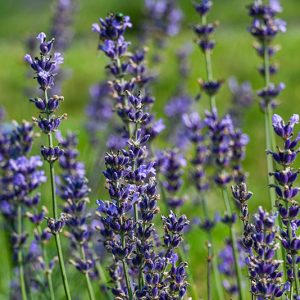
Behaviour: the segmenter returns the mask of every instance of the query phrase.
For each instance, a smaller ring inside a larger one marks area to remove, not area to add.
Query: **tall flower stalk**
[[[294,184],[298,176],[299,170],[295,169],[294,162],[299,151],[296,147],[297,147],[299,140],[299,134],[294,139],[294,126],[299,123],[299,116],[294,114],[286,125],[280,116],[275,114],[272,119],[274,131],[282,140],[283,144],[283,147],[279,146],[276,152],[270,151],[268,153],[278,167],[273,173],[269,174],[275,178],[275,185],[272,186],[276,192],[277,200],[277,207],[281,221],[282,229],[280,233],[282,245],[286,252],[286,256],[284,257],[286,264],[286,274],[291,286],[290,295],[290,299],[298,298],[300,295],[299,269],[298,264],[299,258],[298,253],[300,249],[300,238],[297,232],[299,225],[299,218],[298,216],[300,208],[299,204],[295,199],[300,189],[299,187],[295,187]]]
[[[115,297],[132,300],[143,298],[152,299],[159,298],[164,299],[169,297],[178,299],[182,299],[186,292],[186,263],[177,264],[177,259],[174,252],[182,240],[182,231],[188,223],[185,216],[178,218],[172,211],[168,217],[163,217],[165,231],[164,240],[164,247],[157,245],[162,252],[157,252],[155,240],[156,232],[153,222],[154,217],[159,211],[157,204],[158,196],[156,189],[156,180],[155,163],[149,159],[149,140],[155,137],[158,131],[149,107],[153,102],[153,98],[149,96],[143,87],[149,79],[144,72],[145,68],[143,64],[145,52],[138,51],[130,56],[127,50],[129,43],[125,40],[124,35],[126,28],[131,27],[130,18],[121,14],[110,14],[106,19],[100,19],[100,24],[93,24],[93,30],[99,33],[100,41],[99,47],[111,61],[107,67],[110,71],[113,79],[110,83],[115,101],[115,108],[122,121],[127,144],[117,152],[111,151],[105,155],[106,169],[104,173],[110,197],[109,201],[98,200],[101,225],[100,233],[107,251],[112,254],[113,262],[110,268],[110,276],[115,281],[111,291]]]
[[[272,128],[272,118],[273,110],[276,105],[275,99],[285,86],[281,82],[277,87],[271,81],[271,75],[275,74],[277,70],[276,66],[271,64],[270,59],[278,50],[277,46],[272,46],[272,42],[277,33],[286,31],[286,23],[280,19],[276,18],[277,14],[282,11],[279,1],[272,1],[270,0],[268,4],[265,4],[261,1],[256,1],[251,5],[249,7],[249,14],[253,19],[251,26],[248,28],[251,35],[256,38],[258,44],[254,45],[258,55],[262,58],[263,64],[259,71],[262,76],[263,76],[265,85],[263,89],[257,93],[261,100],[260,104],[264,114],[265,124],[265,130],[266,148],[273,151],[275,150],[275,137]],[[276,198],[274,189],[270,188],[269,191],[269,198],[272,211],[274,211]],[[268,173],[274,173],[274,165],[270,156],[267,156],[267,167]],[[268,176],[268,180],[269,186],[274,185],[274,179],[272,176]]]
[[[91,282],[96,265],[90,247],[90,242],[92,234],[92,230],[89,221],[90,215],[87,211],[87,205],[89,202],[89,197],[90,189],[88,185],[88,181],[85,175],[85,168],[83,163],[77,160],[78,152],[76,148],[78,143],[76,135],[69,132],[65,138],[59,133],[56,136],[62,148],[60,155],[57,158],[62,171],[58,179],[58,193],[61,199],[64,200],[63,211],[69,217],[66,226],[68,230],[67,235],[70,241],[71,249],[73,257],[71,261],[75,266],[85,277],[88,293],[90,300],[94,300],[95,296]]]
[[[61,116],[55,116],[54,113],[57,109],[59,105],[59,102],[63,100],[63,97],[55,95],[51,97],[48,96],[48,92],[54,85],[54,80],[59,64],[63,63],[63,58],[60,53],[55,52],[53,56],[50,55],[54,43],[54,39],[47,41],[45,33],[40,33],[37,37],[40,43],[40,57],[32,58],[29,54],[25,55],[25,61],[29,63],[32,69],[35,71],[36,77],[35,77],[43,94],[42,98],[37,97],[30,100],[40,112],[39,117],[33,120],[36,122],[42,133],[46,134],[48,138],[48,146],[42,149],[44,158],[47,157],[47,161],[49,165],[51,189],[53,217],[48,220],[48,225],[55,239],[56,248],[58,256],[62,279],[66,298],[71,299],[70,291],[67,278],[61,244],[60,233],[65,222],[64,216],[59,217],[58,214],[56,194],[55,171],[54,166],[55,160],[50,159],[52,155],[55,155],[58,150],[58,146],[54,147],[53,142],[53,132],[58,129],[62,119],[66,118],[65,114]]]
[[[197,43],[199,47],[202,51],[204,55],[205,64],[206,70],[206,80],[199,80],[199,84],[205,94],[206,93],[208,95],[210,104],[210,110],[213,111],[216,109],[215,95],[218,91],[221,86],[222,82],[221,80],[214,80],[212,65],[211,56],[213,50],[215,46],[215,41],[211,40],[211,36],[215,30],[216,26],[216,23],[207,23],[207,16],[212,6],[212,1],[207,0],[203,0],[199,3],[195,4],[195,9],[201,17],[201,24],[195,25],[194,27],[194,31],[197,37]]]
[[[50,298],[54,300],[52,284],[51,268],[48,269],[48,261],[46,253],[40,253],[40,235],[35,233],[32,240],[25,226],[24,217],[28,217],[29,221],[38,226],[45,216],[45,210],[38,207],[40,203],[40,195],[34,192],[46,179],[44,172],[40,168],[43,163],[39,156],[29,156],[35,134],[33,132],[33,124],[25,121],[21,124],[12,124],[12,129],[6,131],[0,132],[0,185],[1,189],[0,198],[0,210],[6,221],[6,226],[5,230],[9,235],[12,248],[13,258],[15,258],[17,263],[19,275],[20,287],[22,299],[26,299],[32,287],[30,283],[36,279],[42,270],[45,276],[45,281],[40,281],[41,285],[48,286]],[[28,264],[32,263],[35,275],[26,273],[29,271]],[[27,252],[26,243],[31,240],[30,248]],[[47,240],[48,234],[44,232],[45,241]],[[38,260],[37,255],[42,255]]]
[[[215,177],[215,182],[221,189],[225,207],[225,222],[229,225],[230,231],[230,235],[237,279],[239,298],[244,300],[244,294],[242,284],[242,276],[239,264],[239,258],[237,246],[236,232],[234,226],[235,216],[232,212],[227,189],[227,184],[233,179],[239,181],[244,175],[241,166],[241,162],[243,158],[244,147],[248,142],[245,137],[239,130],[234,129],[230,116],[228,115],[219,120],[215,97],[219,90],[223,82],[222,80],[214,80],[211,59],[211,53],[215,46],[215,42],[210,38],[215,30],[217,23],[207,23],[207,16],[212,6],[212,1],[207,0],[203,0],[195,5],[195,9],[201,17],[201,24],[193,26],[197,37],[197,44],[204,54],[206,69],[206,80],[199,79],[199,84],[203,92],[208,96],[210,104],[210,112],[206,112],[205,123],[208,129],[208,134],[212,143],[211,148],[211,158],[217,170],[217,174]]]
[[[214,279],[218,297],[221,299],[224,298],[219,271],[217,264],[212,236],[212,230],[215,226],[215,222],[210,218],[207,207],[207,201],[205,195],[209,189],[209,183],[206,172],[206,167],[209,159],[210,153],[208,146],[207,147],[205,136],[203,131],[205,126],[198,113],[194,112],[194,113],[183,115],[183,122],[186,128],[187,135],[194,148],[194,155],[191,161],[192,167],[192,174],[191,178],[199,196],[198,202],[202,204],[204,219],[200,224],[200,228],[206,232],[208,236],[208,240],[207,244],[210,245],[208,248],[210,252],[210,256],[207,267],[208,267],[207,272],[210,273],[210,268],[213,268]]]

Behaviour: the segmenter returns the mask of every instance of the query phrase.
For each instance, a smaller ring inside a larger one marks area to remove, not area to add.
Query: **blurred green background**
[[[143,21],[144,0],[77,0],[77,9],[75,19],[75,36],[71,46],[64,54],[66,67],[72,71],[70,78],[63,85],[63,93],[65,100],[60,109],[68,114],[68,120],[63,123],[62,130],[72,129],[79,133],[80,141],[81,159],[89,163],[92,150],[88,144],[88,133],[84,131],[85,107],[89,99],[89,86],[105,78],[104,67],[107,62],[103,55],[97,54],[97,37],[91,30],[91,24],[109,12],[116,11],[130,15],[136,29]],[[35,82],[26,77],[27,67],[23,61],[23,57],[26,52],[25,44],[28,37],[35,36],[41,31],[48,32],[51,25],[55,1],[29,0],[8,1],[0,0],[0,105],[4,106],[10,120],[32,119],[33,109],[24,93],[25,87],[34,86]],[[218,20],[220,24],[215,35],[217,46],[213,54],[213,68],[216,77],[225,79],[233,75],[240,81],[248,80],[256,90],[262,87],[263,82],[257,71],[260,62],[252,47],[253,40],[246,28],[250,22],[245,7],[251,1],[237,0],[215,0],[209,20]],[[280,17],[288,22],[288,31],[278,36],[277,43],[282,45],[282,50],[274,57],[280,67],[279,74],[274,77],[275,82],[284,82],[287,86],[280,97],[281,103],[276,112],[287,118],[293,113],[300,113],[299,105],[300,91],[300,62],[299,58],[300,46],[300,0],[286,0],[282,2],[284,10]],[[254,197],[250,206],[253,211],[259,204],[268,207],[263,116],[256,103],[245,115],[244,130],[250,137],[245,164],[245,168],[249,173],[249,189],[254,192]],[[184,19],[181,33],[175,37],[169,38],[160,66],[159,81],[154,84],[153,89],[156,100],[154,109],[160,117],[165,104],[175,91],[179,80],[177,74],[176,51],[185,44],[192,43],[194,36],[191,30],[191,25],[200,20],[194,11],[190,0],[177,0],[184,14]],[[191,234],[189,238],[191,245],[191,261],[194,275],[198,283],[202,282],[201,289],[205,295],[203,264],[198,262],[198,257],[205,255],[205,236],[199,231]],[[192,68],[188,84],[189,93],[194,97],[198,92],[197,78],[204,76],[204,61],[201,53],[194,45],[190,60]],[[217,98],[217,105],[224,113],[230,105],[230,93],[226,83]],[[8,268],[1,267],[1,275],[0,290],[5,298],[8,277],[3,275]],[[214,232],[218,243],[222,242],[225,228],[221,227]],[[202,99],[199,104],[200,111],[207,106],[207,99]],[[127,36],[135,42],[135,28]],[[96,207],[95,195],[90,204]],[[192,206],[187,204],[186,211],[191,210]],[[211,211],[218,206],[211,204]],[[150,47],[150,54],[156,50]],[[219,196],[215,194],[213,199]],[[100,189],[104,189],[103,184]]]

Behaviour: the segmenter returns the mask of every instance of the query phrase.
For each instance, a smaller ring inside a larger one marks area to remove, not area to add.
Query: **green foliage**
[[[109,11],[121,11],[132,16],[134,26],[142,21],[142,0],[87,0],[78,2],[74,41],[71,47],[65,54],[65,67],[72,70],[70,78],[64,83],[63,90],[65,101],[62,105],[62,111],[68,113],[69,119],[62,124],[62,130],[72,129],[79,132],[81,157],[90,168],[91,173],[93,164],[91,158],[93,151],[88,144],[88,135],[84,130],[85,114],[84,110],[88,100],[88,90],[90,85],[104,78],[105,58],[97,54],[97,43],[95,35],[90,30],[91,24]],[[9,119],[31,119],[32,110],[24,93],[26,87],[32,86],[32,81],[24,78],[27,72],[23,62],[23,55],[25,51],[25,40],[41,31],[48,32],[51,20],[51,1],[27,0],[19,1],[0,1],[0,104],[5,106]],[[214,75],[218,78],[227,78],[233,74],[240,81],[249,80],[256,90],[264,85],[256,70],[260,62],[251,46],[253,41],[245,29],[250,20],[244,7],[249,1],[239,0],[216,0],[214,9],[210,18],[219,20],[221,24],[215,35],[217,46],[213,56]],[[285,10],[281,17],[288,21],[288,32],[277,39],[278,43],[282,44],[282,49],[276,58],[280,63],[280,73],[273,78],[277,82],[284,81],[287,87],[280,99],[282,103],[278,109],[283,118],[298,112],[300,89],[299,81],[300,75],[299,44],[299,18],[300,2],[296,0],[284,1]],[[253,208],[260,204],[268,207],[265,159],[264,128],[263,116],[257,104],[247,111],[244,130],[250,137],[251,141],[248,147],[248,155],[245,162],[245,168],[249,173],[249,189],[254,192],[255,197],[249,205]],[[155,110],[159,116],[163,116],[163,107],[176,88],[178,81],[175,51],[184,44],[193,42],[193,35],[189,27],[198,19],[189,0],[179,0],[181,6],[185,13],[184,29],[179,36],[170,40],[160,66],[161,75],[159,81],[154,84],[154,93],[157,99]],[[206,256],[205,236],[199,231],[190,234],[191,248],[191,259],[194,275],[199,283],[204,282],[205,273],[197,258]],[[200,52],[195,46],[191,58],[192,73],[188,82],[190,94],[194,96],[198,93],[197,78],[204,76],[204,61]],[[230,103],[230,93],[226,84],[217,98],[219,107],[225,112]],[[7,264],[5,263],[0,272],[0,298],[4,299],[2,295],[8,283]],[[219,245],[224,236],[224,228],[214,233]],[[214,195],[210,202],[210,210],[214,211],[213,200],[221,201],[221,195]],[[204,98],[199,101],[199,108],[207,107],[208,101]],[[100,196],[95,194],[91,200],[91,206],[96,207],[95,200]],[[186,210],[191,210],[195,216],[197,210],[191,205],[187,205]],[[0,244],[4,244],[5,236],[1,233]],[[103,178],[99,190],[104,192]],[[102,170],[98,170],[100,178]],[[80,279],[76,275],[75,282]],[[8,251],[4,251],[5,258]],[[150,48],[150,54],[154,50]]]

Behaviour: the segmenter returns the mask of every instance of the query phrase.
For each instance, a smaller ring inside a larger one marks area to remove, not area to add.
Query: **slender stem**
[[[213,81],[213,74],[211,58],[211,50],[205,50],[204,52],[205,64],[207,80],[209,81]],[[210,103],[210,107],[211,111],[215,110],[216,109],[216,105],[215,96],[210,95],[209,98]],[[202,25],[206,25],[207,23],[206,16],[202,16]]]
[[[127,288],[128,292],[129,300],[133,300],[133,295],[131,285],[128,274],[128,271],[125,259],[123,259],[122,262],[124,275]],[[122,234],[121,238],[122,240],[122,244],[124,248],[125,246],[125,239],[124,234]]]
[[[133,296],[130,282],[128,274],[127,266],[125,260],[122,260],[123,267],[125,278],[126,284],[128,291],[129,296],[129,300],[133,300]]]
[[[189,280],[190,286],[192,297],[192,299],[196,300],[200,299],[195,283],[193,276],[191,272],[190,268],[187,268],[187,273]],[[182,261],[184,261],[188,262],[188,259],[182,247],[180,247],[182,246],[178,247],[179,256],[180,256]]]
[[[210,242],[207,242],[208,255],[207,260],[207,299],[209,300],[213,299],[211,297],[211,277],[212,261],[213,257],[212,256],[212,248]]]
[[[53,286],[52,276],[52,272],[49,270],[48,269],[48,256],[47,251],[43,243],[44,242],[41,242],[41,246],[43,255],[43,259],[45,263],[46,267],[47,265],[46,275],[48,286],[50,297],[51,300],[55,300],[55,296]],[[39,225],[38,224],[37,229],[38,233],[40,234],[42,233],[41,226]]]
[[[95,297],[93,289],[90,278],[88,272],[86,272],[85,275],[86,281],[89,297],[90,300],[95,300]],[[81,245],[81,253],[83,261],[86,263],[86,259],[85,250],[83,245]]]
[[[57,204],[56,197],[56,193],[55,180],[55,176],[54,163],[50,162],[49,164],[50,176],[51,185],[52,201],[53,217],[56,221],[58,218]],[[48,143],[50,147],[53,147],[52,136],[50,132],[48,135]]]
[[[274,132],[272,126],[272,109],[270,101],[266,102],[266,107],[264,112],[265,120],[266,143],[266,146],[268,150],[274,151],[275,149],[275,137]],[[270,84],[270,72],[269,70],[270,62],[267,43],[264,43],[264,56],[263,60],[264,68],[264,75],[265,87],[268,88]],[[274,211],[276,198],[275,191],[273,188],[269,188],[269,194],[270,200],[271,210]],[[267,155],[267,166],[268,174],[273,173],[274,171],[274,164],[271,155]],[[272,176],[268,176],[268,180],[269,186],[274,184],[274,177]]]
[[[239,266],[239,259],[237,245],[236,235],[234,226],[231,223],[230,228],[230,233],[234,259],[236,275],[237,277],[237,283],[239,291],[239,300],[243,300],[245,299],[244,294],[242,283],[242,277],[241,270]],[[228,192],[226,187],[223,187],[222,191],[227,215],[230,216],[232,215],[231,209],[230,205]]]
[[[18,250],[18,259],[19,275],[20,285],[22,297],[22,300],[27,300],[27,296],[26,289],[24,273],[23,259],[23,255],[21,247],[19,247]],[[18,203],[18,209],[17,207],[18,217],[18,236],[21,236],[22,234],[22,208],[21,203]]]
[[[100,278],[100,287],[105,289],[104,292],[106,295],[107,299],[112,300],[112,297],[107,288],[107,279],[105,273],[101,264],[100,261],[97,261],[96,263],[96,267],[98,271]]]
[[[294,286],[292,285],[291,284],[289,296],[289,300],[293,300],[294,296],[293,298],[294,290]]]
[[[65,267],[64,261],[61,244],[59,233],[56,233],[55,235],[54,233],[56,245],[59,262],[65,293],[66,299],[68,300],[72,299],[71,298],[68,282]],[[52,202],[53,212],[53,216],[56,221],[58,218],[57,206],[56,195],[55,172],[53,163],[49,162],[50,173],[51,189]],[[48,135],[48,143],[49,147],[53,147],[52,135],[51,131]],[[47,91],[45,91],[45,99],[46,103],[48,102],[48,98]],[[50,113],[48,113],[46,117],[50,118]]]
[[[212,265],[215,283],[216,291],[217,291],[218,299],[225,299],[223,291],[221,284],[221,278],[220,273],[218,267],[216,258],[214,256],[215,251],[214,250],[213,240],[211,230],[210,230],[207,232],[208,236],[208,242],[210,245],[211,254],[212,260]],[[204,196],[205,195],[202,195],[201,202],[205,218],[208,219],[209,219],[209,217],[206,200]]]
[[[66,273],[65,268],[63,256],[61,244],[60,237],[58,233],[56,233],[55,235],[54,233],[56,245],[59,262],[61,273],[62,278],[65,292],[66,299],[69,300],[71,299]]]

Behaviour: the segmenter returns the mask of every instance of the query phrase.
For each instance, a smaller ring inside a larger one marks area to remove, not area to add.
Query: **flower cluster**
[[[222,282],[224,288],[228,294],[232,297],[237,294],[238,294],[238,287],[236,283],[236,278],[237,274],[236,273],[234,260],[232,243],[230,240],[226,240],[224,248],[218,253],[218,267],[220,272],[225,278]],[[242,246],[240,242],[238,242],[237,247],[238,245],[238,250],[240,254],[239,263],[239,267],[242,268],[245,266],[245,253]]]
[[[184,174],[182,169],[186,166],[186,161],[181,153],[175,150],[166,150],[165,152],[160,154],[159,160],[159,171],[164,177],[162,184],[167,194],[166,197],[167,205],[172,209],[179,209],[184,203],[184,199],[178,195],[183,183],[182,175]]]
[[[209,158],[210,152],[205,142],[205,136],[203,132],[205,125],[198,114],[198,113],[194,112],[189,115],[184,115],[183,120],[190,141],[194,147],[194,156],[191,162],[194,168],[192,175],[193,182],[195,185],[198,192],[204,192],[208,190],[209,186],[208,180],[206,174],[205,168]]]
[[[251,248],[252,244],[251,233],[253,230],[253,226],[249,219],[249,215],[248,202],[252,196],[252,192],[248,191],[246,183],[243,182],[239,184],[239,185],[231,187],[233,197],[236,202],[238,207],[239,207],[241,214],[240,213],[240,218],[243,223],[243,236],[242,243],[243,241],[243,246],[248,250]]]
[[[85,168],[83,163],[78,160],[78,152],[76,148],[78,144],[78,141],[76,135],[72,133],[68,133],[65,138],[64,138],[59,131],[56,136],[64,152],[59,159],[59,164],[62,171],[57,181],[58,185],[58,194],[63,201],[63,212],[65,217],[67,233],[66,233],[69,239],[73,257],[71,261],[79,271],[89,276],[94,277],[97,272],[95,270],[95,261],[91,253],[90,244],[91,238],[93,233],[89,221],[91,216],[87,211],[87,205],[89,202],[89,197],[90,189],[88,185],[88,181],[85,175]]]
[[[161,121],[155,121],[154,116],[148,112],[155,99],[149,95],[145,85],[151,80],[144,62],[145,56],[145,51],[138,50],[132,54],[128,54],[128,47],[130,43],[125,40],[124,35],[126,29],[132,27],[129,17],[121,14],[112,14],[104,19],[100,19],[100,25],[97,23],[93,24],[92,30],[100,35],[100,41],[99,49],[112,61],[106,66],[113,78],[113,81],[109,82],[111,89],[112,96],[115,100],[114,107],[125,126],[124,131],[124,136],[130,137],[138,123],[146,123],[143,130],[153,138],[163,130],[164,126]]]
[[[56,116],[55,113],[59,108],[59,104],[64,98],[61,96],[54,95],[49,98],[48,94],[54,86],[54,79],[59,69],[59,65],[64,62],[61,54],[57,52],[51,54],[54,42],[54,38],[48,41],[45,33],[41,32],[37,37],[37,39],[40,43],[39,47],[40,51],[40,56],[33,59],[29,54],[25,54],[25,61],[28,62],[35,73],[37,82],[43,93],[42,97],[34,98],[30,100],[40,112],[38,118],[33,118],[42,133],[48,137],[48,145],[41,148],[41,153],[44,159],[49,165],[52,202],[52,213],[53,217],[47,218],[48,229],[54,235],[61,274],[65,293],[66,299],[70,300],[71,299],[69,287],[64,264],[64,260],[61,247],[60,234],[68,218],[65,214],[58,215],[56,196],[57,190],[56,192],[55,172],[54,165],[57,160],[63,155],[63,151],[57,146],[53,146],[53,134],[59,127],[62,119],[66,118],[65,114],[61,116]],[[51,298],[54,298],[54,293],[52,283],[48,282]]]
[[[59,107],[59,102],[65,99],[61,96],[54,95],[48,99],[47,90],[52,88],[54,85],[54,78],[56,75],[57,69],[59,64],[63,63],[63,59],[60,53],[55,52],[53,57],[50,55],[53,45],[54,40],[47,41],[45,33],[41,33],[36,37],[40,42],[40,58],[37,57],[33,59],[29,54],[25,54],[25,61],[27,61],[35,72],[37,81],[41,89],[44,93],[44,97],[39,99],[39,97],[30,99],[30,101],[34,103],[35,107],[40,111],[39,119],[34,119],[43,133],[48,134],[58,129],[61,122],[66,116],[65,114],[61,116],[55,116],[54,113]]]
[[[214,80],[212,77],[212,72],[210,63],[210,54],[215,46],[215,41],[211,39],[211,37],[215,30],[217,23],[207,23],[207,15],[212,7],[212,2],[207,0],[203,0],[199,3],[195,3],[195,8],[196,12],[200,15],[201,19],[201,24],[195,25],[194,27],[194,31],[197,37],[196,42],[205,55],[206,59],[207,69],[209,72],[207,80],[200,79],[199,82],[200,87],[204,93],[208,95],[209,97],[213,97],[219,90],[223,84],[223,80]]]
[[[273,117],[273,125],[274,131],[282,140],[283,144],[283,148],[278,147],[277,152],[269,152],[269,155],[272,155],[274,161],[278,167],[272,175],[275,179],[275,183],[274,187],[278,198],[277,205],[279,215],[282,221],[282,229],[280,233],[282,246],[286,249],[287,275],[291,285],[298,282],[299,278],[297,263],[299,259],[298,253],[300,249],[300,238],[297,232],[299,225],[299,218],[298,216],[300,208],[299,204],[295,199],[300,189],[300,187],[294,185],[298,176],[299,170],[294,168],[294,163],[299,151],[297,147],[299,140],[299,135],[294,138],[294,126],[299,123],[299,116],[294,114],[286,125],[280,116],[275,114]]]
[[[167,117],[168,123],[168,132],[167,132],[170,142],[180,149],[184,149],[188,144],[189,139],[187,137],[185,127],[182,121],[178,123],[178,119],[182,119],[182,116],[191,112],[192,108],[193,100],[189,95],[187,91],[186,85],[189,72],[188,55],[191,51],[190,45],[186,46],[186,45],[177,51],[176,55],[178,63],[178,70],[180,77],[175,93],[165,106],[164,112]]]
[[[234,125],[240,127],[243,125],[242,121],[247,110],[248,109],[253,105],[254,101],[254,97],[251,85],[250,83],[246,81],[239,84],[236,79],[237,78],[232,77],[228,79],[228,84],[232,94],[232,101],[231,106],[229,110],[229,113],[233,121]]]
[[[278,50],[278,46],[272,46],[272,42],[278,33],[286,31],[286,23],[275,16],[282,11],[279,1],[271,1],[267,4],[264,4],[256,2],[248,7],[249,14],[253,19],[251,26],[249,27],[249,31],[256,39],[258,43],[255,46],[257,53],[264,61],[264,65],[258,69],[260,74],[267,79],[266,85],[262,90],[258,92],[258,96],[262,99],[260,103],[263,110],[269,105],[273,107],[277,105],[275,99],[285,86],[281,83],[277,86],[269,82],[269,77],[277,72],[277,66],[269,63],[269,57],[272,57]]]
[[[127,141],[126,145],[117,152],[108,152],[105,157],[106,169],[104,173],[106,184],[110,197],[110,201],[98,201],[98,208],[101,224],[99,228],[106,250],[113,255],[113,262],[110,268],[110,276],[115,282],[112,291],[115,297],[125,299],[133,299],[138,298],[151,299],[159,297],[166,299],[172,295],[178,295],[181,299],[186,291],[185,268],[182,264],[177,267],[174,250],[181,241],[182,231],[187,222],[185,217],[178,218],[172,213],[168,218],[164,218],[166,232],[164,242],[166,248],[165,255],[161,257],[160,248],[155,250],[155,240],[156,232],[154,228],[153,219],[159,211],[157,204],[159,197],[157,193],[155,163],[150,161],[148,147],[150,139],[155,137],[163,125],[155,122],[150,110],[151,105],[154,100],[147,92],[145,87],[151,78],[147,74],[144,61],[145,51],[137,51],[126,60],[127,43],[123,36],[126,28],[131,26],[129,17],[118,14],[109,16],[104,20],[100,18],[100,25],[93,25],[93,29],[98,32],[100,37],[103,41],[99,47],[111,60],[108,68],[115,79],[110,83],[113,96],[116,100],[115,108],[124,125]],[[108,45],[116,50],[107,51]],[[171,270],[167,267],[172,264]],[[166,275],[169,280],[164,280]],[[135,90],[140,88],[140,92]],[[180,277],[180,281],[175,280]]]
[[[251,239],[252,243],[251,250],[246,260],[246,263],[248,267],[251,284],[251,293],[259,299],[280,298],[285,291],[289,289],[289,284],[282,285],[282,273],[279,269],[281,263],[275,259],[276,255],[276,251],[278,248],[278,244],[276,241],[276,234],[277,230],[275,224],[276,215],[270,214],[265,211],[260,207],[258,211],[254,216],[253,230],[251,233]]]
[[[145,145],[150,136],[143,136],[141,130],[137,130],[137,140],[129,140],[128,149],[122,149],[122,152],[114,153],[107,153],[105,158],[106,166],[106,170],[104,174],[106,178],[108,189],[111,198],[110,202],[98,201],[101,222],[103,227],[100,231],[104,241],[103,241],[108,251],[114,255],[115,265],[115,269],[119,264],[123,264],[123,272],[127,273],[124,267],[132,261],[134,268],[141,272],[140,268],[144,265],[143,256],[144,251],[149,247],[151,248],[151,239],[154,229],[152,223],[153,217],[158,211],[156,189],[154,163],[145,161],[147,153]],[[113,293],[120,295],[124,292],[117,289]],[[134,207],[135,214],[134,219],[130,213]],[[130,293],[129,289],[125,294]],[[140,273],[139,277],[143,276]]]
[[[76,9],[74,0],[57,0],[54,10],[52,21],[51,36],[53,36],[55,40],[55,45],[57,52],[64,53],[70,46],[74,35],[72,26],[75,12]],[[55,86],[51,89],[53,94],[60,94],[62,86],[63,81],[69,77],[70,70],[63,69],[57,74]]]
[[[18,264],[20,276],[24,276],[23,272],[23,264],[28,263],[34,270],[28,278],[32,281],[36,280],[40,270],[44,273],[51,272],[54,266],[54,261],[51,261],[49,265],[47,260],[42,254],[42,250],[43,244],[49,240],[51,234],[46,230],[41,230],[40,225],[43,221],[47,213],[46,208],[40,208],[40,194],[35,191],[46,181],[45,173],[41,169],[43,162],[39,156],[29,156],[35,134],[33,132],[33,126],[30,122],[23,121],[22,125],[15,123],[11,125],[11,129],[6,131],[0,130],[0,186],[1,190],[0,197],[0,210],[2,215],[5,219],[5,229],[10,239],[13,252],[13,264]],[[30,222],[34,224],[35,230],[34,235],[30,235],[24,228],[24,222],[23,218],[27,218]],[[27,252],[25,249],[28,241],[30,241],[30,246]],[[40,284],[46,284],[41,281]]]
[[[145,18],[146,20],[143,26],[143,30],[144,32],[145,38],[151,37],[158,48],[163,48],[166,40],[166,36],[172,36],[176,35],[180,31],[182,18],[183,18],[182,12],[176,4],[176,1],[172,0],[145,0]],[[160,58],[154,57],[158,60]]]
[[[211,41],[211,36],[214,32],[217,24],[215,23],[206,23],[206,18],[211,9],[212,3],[211,1],[203,0],[199,3],[195,3],[195,8],[196,12],[200,15],[202,23],[194,26],[194,32],[196,33],[198,40],[197,42],[199,46],[202,50],[203,52],[210,51],[214,48],[215,44],[215,43],[212,39]]]
[[[55,11],[52,22],[52,29],[51,34],[55,39],[55,43],[56,47],[59,51],[64,52],[69,46],[73,37],[73,30],[72,28],[75,9],[74,1],[70,0],[58,0],[55,7]]]
[[[100,143],[99,139],[98,134],[103,131],[107,129],[109,122],[112,118],[113,115],[112,100],[110,97],[110,89],[107,82],[103,82],[96,85],[93,85],[90,89],[90,101],[86,108],[87,122],[86,126],[88,131],[90,134],[90,140],[93,145]]]
[[[242,133],[241,130],[234,128],[232,121],[229,115],[225,115],[223,118],[219,119],[217,112],[213,111],[214,112],[206,112],[206,117],[204,121],[207,127],[211,142],[211,149],[210,149],[213,160],[218,170],[215,179],[215,183],[220,186],[225,186],[233,179],[237,182],[242,182],[245,178],[241,165],[241,163],[245,155],[245,147],[249,140],[247,135]]]

